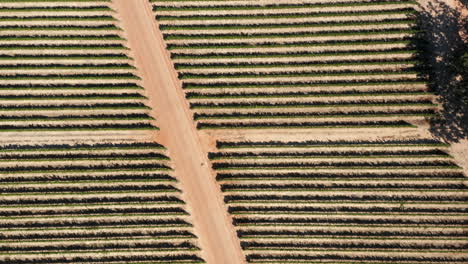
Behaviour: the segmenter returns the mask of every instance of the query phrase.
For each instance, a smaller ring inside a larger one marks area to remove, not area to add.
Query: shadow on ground
[[[439,96],[439,103],[442,108],[439,115],[432,119],[430,131],[434,136],[447,142],[457,142],[468,137],[468,108],[465,100],[468,99],[466,83],[466,69],[463,69],[463,56],[467,51],[467,45],[462,39],[459,33],[468,29],[468,20],[462,21],[460,13],[439,0],[435,0],[428,4],[420,14],[420,26],[423,31],[423,36],[424,40],[422,45],[423,51],[422,61],[429,83],[430,89]]]

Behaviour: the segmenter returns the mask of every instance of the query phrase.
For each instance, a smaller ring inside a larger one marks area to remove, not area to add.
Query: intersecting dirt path
[[[159,141],[167,147],[175,168],[175,173],[181,184],[182,190],[192,217],[196,233],[199,237],[203,257],[209,264],[232,264],[245,263],[245,258],[241,250],[240,245],[222,199],[222,194],[212,174],[207,157],[192,119],[189,107],[180,86],[181,85],[164,44],[162,35],[157,27],[149,2],[145,0],[114,0],[113,4],[123,27],[137,67],[151,105],[155,110],[158,125],[160,129]]]

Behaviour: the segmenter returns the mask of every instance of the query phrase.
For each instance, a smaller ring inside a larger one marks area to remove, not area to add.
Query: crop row
[[[162,21],[162,22],[170,20],[182,21],[189,20],[214,20],[237,19],[243,19],[247,20],[260,18],[263,19],[270,19],[293,18],[304,18],[327,17],[362,16],[389,15],[398,14],[409,15],[415,13],[414,9],[406,7],[407,8],[401,8],[395,9],[388,11],[372,11],[358,10],[360,11],[347,10],[343,12],[328,12],[326,11],[318,13],[311,12],[309,13],[297,13],[265,14],[260,13],[255,15],[230,14],[220,15],[195,15],[191,16],[169,15],[162,15],[157,17],[158,21]]]
[[[16,197],[13,199],[0,199],[0,205],[5,206],[17,206],[22,208],[25,206],[39,207],[40,206],[67,206],[67,204],[74,205],[112,204],[119,204],[128,203],[132,204],[136,203],[166,204],[179,204],[182,206],[183,202],[180,198],[177,193],[170,195],[166,194],[162,195],[143,196],[142,193],[132,194],[113,196],[107,194],[100,194],[83,196],[85,194],[79,194],[78,197],[69,197],[65,194],[58,194],[60,197],[53,197],[29,196]]]
[[[215,123],[197,122],[197,129],[251,129],[274,128],[342,128],[378,128],[389,127],[393,128],[410,127],[415,127],[412,125],[404,121],[373,121],[351,122],[347,121],[329,122],[287,122],[278,121],[274,122],[257,122],[253,123],[241,122],[232,123],[220,122]]]
[[[284,52],[280,51],[276,52],[267,51],[263,52],[246,52],[245,50],[241,52],[232,53],[228,52],[218,53],[214,52],[201,54],[188,54],[172,52],[171,54],[171,58],[176,59],[197,59],[195,58],[204,59],[237,59],[242,58],[246,59],[261,58],[287,58],[318,57],[327,56],[331,57],[338,56],[366,55],[383,55],[388,54],[382,50],[380,51],[375,49],[369,50],[358,50],[354,51],[350,50],[346,51],[340,51],[336,50],[332,51],[317,52],[301,51],[292,51]],[[415,51],[411,49],[407,50],[399,48],[393,48],[389,50],[398,54],[413,52]],[[197,63],[194,60],[193,63]]]
[[[152,124],[139,122],[136,122],[132,124],[106,123],[94,124],[28,124],[22,125],[18,124],[12,125],[0,125],[0,130],[7,131],[18,131],[33,130],[52,131],[56,131],[79,130],[150,130],[157,129]]]
[[[277,108],[281,107],[290,108],[318,107],[335,106],[355,106],[359,107],[370,106],[395,106],[414,105],[429,106],[433,104],[431,100],[383,100],[379,99],[369,100],[371,99],[364,100],[352,99],[340,101],[333,98],[329,101],[318,101],[320,100],[312,101],[293,101],[289,102],[285,101],[271,102],[254,102],[256,101],[248,102],[222,102],[218,103],[209,101],[192,103],[191,104],[192,109],[202,108],[200,109],[219,108]],[[268,97],[264,98],[268,100]]]
[[[434,213],[465,213],[468,211],[464,208],[457,207],[451,208],[450,207],[444,208],[420,207],[414,208],[411,207],[407,208],[381,206],[355,207],[351,206],[335,206],[331,207],[317,206],[311,206],[301,205],[293,207],[285,205],[262,206],[229,206],[229,212],[240,215],[249,213],[268,214],[311,214],[338,213],[359,213],[363,214],[376,213],[392,213],[396,214],[407,213],[429,214]]]
[[[123,149],[127,150],[134,149],[164,149],[164,147],[158,143],[154,142],[139,142],[131,143],[120,142],[116,143],[105,143],[95,144],[79,143],[71,145],[67,144],[52,144],[44,145],[39,149],[48,151],[53,150],[58,151],[62,150],[63,151],[89,150],[98,150],[119,149]],[[0,148],[0,151],[16,151],[35,150],[39,147],[36,145],[5,145]]]
[[[218,162],[212,166],[215,169],[221,170],[242,169],[250,170],[273,169],[298,169],[302,170],[324,168],[356,168],[356,167],[364,169],[365,168],[377,169],[384,168],[388,169],[391,168],[397,168],[401,167],[406,169],[417,168],[440,168],[449,167],[447,168],[457,167],[452,161],[419,161],[411,162],[393,161],[395,162],[385,161],[336,161],[330,162],[322,161],[308,162],[304,161],[290,162],[277,161],[273,163],[265,162],[263,163],[259,161],[253,163],[231,162]]]
[[[37,240],[60,239],[93,239],[103,237],[120,239],[119,238],[131,237],[138,238],[156,237],[165,239],[166,238],[194,238],[193,234],[187,231],[181,230],[169,230],[145,229],[139,229],[128,229],[114,230],[110,229],[106,230],[88,230],[84,229],[80,230],[65,230],[62,232],[56,232],[43,230],[41,231],[31,231],[27,233],[15,233],[9,232],[0,234],[0,239],[5,240]]]
[[[424,183],[405,182],[401,183],[391,182],[383,182],[385,183],[375,182],[366,183],[363,181],[359,181],[348,183],[339,181],[333,182],[322,182],[314,181],[316,182],[292,183],[283,183],[279,184],[277,183],[263,184],[249,183],[247,182],[242,184],[226,183],[222,185],[222,190],[226,192],[251,191],[274,191],[287,190],[292,192],[311,191],[319,191],[325,189],[334,189],[342,191],[352,191],[364,189],[371,191],[380,190],[398,190],[401,188],[407,188],[408,191],[424,189],[429,187],[434,190],[440,189],[453,190],[458,190],[464,188],[463,183],[453,182],[448,182],[444,183],[438,182],[423,184]],[[294,211],[308,210],[307,207],[298,208],[294,207],[289,210]],[[259,208],[259,212],[263,210],[268,211],[272,208],[279,208],[278,205],[266,208]],[[463,208],[454,208],[457,210],[465,211]],[[430,208],[426,210],[439,210],[436,208]],[[312,205],[311,210],[316,210]],[[376,209],[376,212],[381,209]],[[358,210],[365,210],[361,208]],[[326,207],[324,210],[328,210]],[[400,208],[403,212],[403,208]]]
[[[350,60],[342,59],[339,61],[330,61],[326,62],[320,61],[312,61],[296,62],[292,61],[286,62],[278,62],[256,63],[189,63],[176,63],[175,65],[177,70],[189,69],[204,68],[204,67],[213,69],[216,68],[230,67],[235,68],[259,68],[280,67],[303,66],[325,67],[330,66],[357,66],[378,65],[383,62],[387,64],[407,64],[414,63],[414,61],[409,61],[404,59],[396,58],[390,59],[368,58],[370,59],[358,60]],[[115,64],[110,64],[111,66],[115,66]]]
[[[291,141],[286,142],[282,141],[268,141],[248,142],[226,141],[217,141],[217,148],[223,149],[224,148],[242,148],[263,147],[261,148],[270,147],[282,148],[295,147],[306,147],[321,146],[329,148],[334,147],[345,146],[343,147],[352,146],[362,146],[366,147],[371,146],[393,146],[415,146],[413,147],[422,146],[447,147],[448,145],[436,140],[430,139],[416,139],[407,141],[395,140],[378,141],[362,140],[352,141],[348,140],[326,141]]]
[[[311,242],[313,241],[290,243],[292,242],[252,242],[248,241],[241,244],[244,248],[249,249],[272,248],[282,250],[294,249],[296,250],[313,248],[348,249],[359,249],[363,250],[368,249],[372,249],[376,250],[381,249],[395,249],[402,250],[406,249],[413,250],[425,250],[429,249],[438,250],[459,250],[464,249],[464,246],[460,244],[443,245],[437,244],[433,244],[429,242],[411,245],[406,244],[408,243],[394,242],[346,242],[336,243],[335,241]]]
[[[403,90],[404,87],[412,88],[416,86],[425,88],[426,87],[424,82],[408,81],[369,81],[364,83],[362,82],[350,80],[346,81],[331,81],[325,82],[315,81],[291,80],[290,82],[282,81],[270,81],[261,83],[249,82],[215,83],[217,84],[205,83],[184,83],[183,88],[186,89],[212,89],[216,91],[215,89],[222,89],[233,88],[229,90],[237,88],[261,88],[263,89],[268,88],[272,89],[281,88],[313,88],[317,89],[322,88],[332,87],[336,88],[340,87],[347,88],[345,87],[361,88],[381,86],[390,87],[396,89]]]
[[[88,103],[90,102],[76,103],[61,102],[54,104],[51,102],[43,104],[27,104],[9,105],[3,109],[0,110],[5,111],[12,111],[35,110],[88,110],[109,109],[111,110],[116,108],[121,110],[126,109],[147,109],[148,107],[142,103],[137,102],[123,103],[115,103],[111,102],[107,103]]]
[[[411,24],[415,21],[411,19],[404,20],[398,19],[387,19],[382,21],[376,22],[359,21],[339,22],[319,22],[283,23],[279,24],[273,23],[268,24],[266,23],[245,25],[243,24],[237,24],[231,23],[227,24],[193,25],[160,25],[161,30],[219,30],[249,29],[256,28],[261,29],[284,28],[308,28],[310,31],[310,28],[350,26],[362,26],[367,25],[371,26],[390,25],[407,24]]]
[[[310,91],[288,91],[287,88],[282,90],[268,90],[260,92],[255,92],[236,90],[226,91],[224,96],[214,91],[209,91],[205,90],[201,91],[188,91],[186,94],[189,99],[210,99],[217,98],[221,99],[256,98],[279,98],[284,97],[289,98],[293,98],[301,96],[304,97],[329,97],[352,96],[381,96],[404,95],[429,95],[429,93],[422,91],[398,91],[397,89],[393,90],[368,90],[360,91],[356,89],[352,90],[334,91],[333,90],[327,91],[314,90]]]
[[[286,204],[297,203],[306,203],[310,204],[317,203],[342,203],[346,202],[353,203],[401,203],[439,203],[443,204],[448,203],[454,203],[452,204],[462,203],[466,200],[466,196],[459,192],[454,194],[446,193],[448,191],[443,191],[445,195],[428,193],[426,194],[419,194],[413,195],[404,193],[402,194],[395,194],[391,191],[388,195],[380,194],[363,194],[358,191],[353,193],[331,194],[327,194],[322,190],[319,194],[250,194],[248,191],[241,194],[230,194],[225,196],[225,202],[229,204],[237,204],[244,203],[249,205],[273,203],[271,204],[282,203]],[[276,213],[278,215],[284,215],[288,213],[284,211]],[[463,226],[466,222],[462,220],[457,223]],[[240,222],[246,223],[250,220],[246,218]],[[310,223],[321,223],[319,219]],[[306,219],[301,220],[304,224],[309,221]],[[289,218],[285,218],[281,221],[287,222]],[[258,214],[253,211],[251,217]],[[381,193],[383,190],[377,190],[376,193]],[[412,223],[417,224],[417,219]],[[280,192],[288,192],[287,189]],[[330,192],[336,192],[336,190],[330,190]],[[378,224],[378,218],[374,223]],[[365,216],[370,216],[373,214],[368,214]],[[347,221],[343,220],[343,225]],[[280,191],[274,190],[275,193]],[[295,221],[293,218],[291,221]],[[304,192],[309,192],[305,190]]]
[[[428,180],[433,179],[437,180],[439,179],[446,180],[463,178],[463,173],[459,172],[438,172],[435,170],[432,172],[392,172],[384,171],[371,173],[367,172],[352,173],[341,170],[342,171],[328,172],[283,172],[285,171],[275,172],[270,171],[266,172],[219,172],[216,178],[220,181],[244,181],[283,180],[287,181],[290,180],[301,180],[309,182],[310,181],[331,179],[346,180],[369,180],[379,178],[377,179],[392,180]]]
[[[2,65],[1,70],[16,69],[72,69],[78,69],[76,70],[83,69],[133,69],[135,68],[127,63],[104,63],[100,64],[96,63],[84,63],[70,64],[56,63],[44,64],[22,63],[15,64]]]
[[[34,30],[30,33],[35,33],[29,36],[25,35],[19,37],[20,40],[28,38],[33,39],[37,38],[38,39],[44,38],[48,36],[56,36],[54,33],[54,35],[49,32],[49,34],[38,35],[36,31],[38,30],[45,31],[67,30],[67,33],[63,33],[63,39],[70,39],[72,36],[79,37],[75,35],[66,35],[74,32],[72,30],[118,30],[119,28],[113,24],[105,25],[23,25],[19,24],[17,25],[1,25],[0,29],[7,30],[17,31]],[[112,34],[102,34],[104,38],[111,39],[121,39],[118,35]],[[16,35],[2,35],[0,40],[14,39]],[[29,20],[29,18],[22,18],[25,20]],[[88,36],[89,35],[84,35],[81,37]],[[73,19],[72,17],[68,19]]]
[[[26,90],[78,90],[91,90],[114,89],[142,89],[142,87],[133,82],[106,83],[94,82],[96,83],[50,83],[46,84],[42,83],[16,84],[5,84],[7,83],[0,84],[0,90],[19,90],[17,91]]]
[[[120,59],[124,60],[128,59],[124,53],[113,53],[101,54],[84,53],[80,54],[28,54],[16,55],[0,54],[0,60],[43,60],[48,59],[52,60],[54,59],[58,60],[87,59],[92,59],[97,60],[101,59],[105,60],[116,59]]]
[[[74,6],[64,5],[60,6],[14,6],[16,7],[10,6],[3,6],[0,12],[34,12],[43,11],[58,12],[81,11],[93,11],[97,12],[110,11],[112,10],[108,6],[104,5],[98,6]]]
[[[17,121],[23,121],[24,119],[38,121],[46,121],[69,120],[140,120],[147,119],[147,116],[144,114],[126,114],[104,115],[81,114],[79,115],[72,115],[52,116],[52,117],[45,115],[17,115],[11,116],[5,115],[1,115],[1,122]]]
[[[331,253],[315,254],[293,254],[284,252],[271,255],[264,253],[251,254],[246,259],[251,263],[283,263],[286,261],[289,263],[317,263],[324,262],[347,263],[359,262],[382,263],[396,263],[400,262],[405,263],[449,263],[460,264],[465,263],[468,259],[462,255],[454,255],[453,253],[437,254],[433,256],[426,253],[428,252],[422,251],[426,254],[419,254],[416,256],[403,254],[397,255],[397,253],[394,255],[388,253],[382,254],[375,253],[351,255]]]
[[[107,251],[90,251],[93,253],[84,253],[77,255],[69,256],[71,257],[60,255],[27,255],[29,259],[21,259],[11,256],[0,258],[0,264],[53,264],[76,263],[81,263],[106,262],[110,263],[115,262],[144,263],[170,263],[175,264],[198,263],[204,263],[204,261],[199,257],[189,252],[186,253],[182,252],[174,252],[171,254],[161,255],[156,251],[152,254],[141,254],[137,255],[122,251],[117,254],[105,254]]]
[[[115,20],[112,16],[106,15],[94,15],[78,16],[74,15],[64,16],[55,16],[57,15],[51,16],[40,15],[38,16],[33,16],[15,15],[17,16],[12,16],[4,17],[0,18],[0,21],[23,21],[27,19],[29,21],[71,21],[69,20],[78,21],[111,21]]]
[[[297,158],[305,157],[310,158],[316,158],[339,157],[343,156],[357,158],[367,158],[390,157],[414,156],[417,157],[450,157],[447,153],[439,149],[432,149],[426,150],[422,149],[423,150],[369,150],[355,151],[357,150],[327,151],[322,150],[314,151],[300,150],[284,152],[264,152],[260,151],[250,152],[225,152],[209,153],[209,159],[222,159],[226,160],[233,159],[274,159]]]
[[[93,2],[91,3],[100,2],[110,2],[111,0],[71,0],[0,0],[0,3],[19,3],[17,2],[25,3],[44,2],[77,2],[75,3],[84,2]]]
[[[332,239],[337,237],[356,238],[374,237],[383,236],[388,237],[388,239],[411,239],[439,237],[464,238],[466,235],[459,229],[441,229],[430,232],[414,228],[410,229],[402,229],[389,228],[386,230],[382,230],[367,228],[346,229],[348,228],[318,228],[314,228],[307,230],[261,230],[247,229],[238,231],[238,235],[242,238],[269,237],[273,237],[276,236],[284,238],[297,237],[309,238],[319,237],[330,238]]]
[[[139,93],[132,93],[125,92],[117,94],[109,93],[111,94],[97,93],[90,93],[84,94],[86,93],[64,94],[36,94],[27,96],[22,94],[0,95],[0,100],[48,100],[71,99],[113,99],[111,98],[120,99],[140,99],[145,97]]]
[[[394,39],[411,40],[416,37],[403,36],[393,37],[393,35],[415,34],[419,32],[415,29],[389,29],[385,30],[369,29],[355,29],[349,30],[337,29],[332,31],[328,28],[320,31],[320,27],[313,32],[305,31],[299,31],[295,33],[281,32],[264,32],[260,33],[250,32],[236,32],[217,34],[206,32],[189,32],[167,33],[163,35],[168,42],[175,42],[175,40],[195,41],[196,40],[219,40],[223,39],[230,40],[236,39],[236,42],[243,41],[245,42],[250,39],[257,39],[257,41],[264,39],[271,41],[277,38],[279,39],[283,38],[287,41],[287,38],[308,38],[317,37],[317,39],[321,37],[350,37],[363,38],[375,35],[378,35],[381,39]]]
[[[111,174],[106,173],[104,174],[81,174],[77,175],[72,173],[71,174],[41,175],[42,174],[29,175],[28,177],[19,175],[11,175],[7,177],[0,177],[0,182],[4,184],[8,183],[9,184],[37,183],[48,182],[63,183],[70,182],[77,183],[100,182],[104,182],[108,181],[113,182],[122,181],[120,182],[138,181],[142,182],[146,181],[165,182],[172,182],[176,180],[170,176],[168,171],[154,172],[138,172],[136,171],[132,173],[127,171],[121,171],[119,172],[114,172]],[[108,159],[112,161],[112,158]]]
[[[372,1],[370,2],[356,1],[354,2],[326,2],[287,4],[289,3],[269,4],[250,4],[240,5],[236,3],[233,5],[210,5],[198,6],[179,4],[173,7],[165,5],[161,5],[153,2],[153,11],[193,11],[216,10],[249,10],[253,9],[258,10],[267,9],[265,10],[280,9],[298,9],[313,8],[336,7],[352,7],[361,6],[386,5],[406,3],[414,4],[414,1]],[[178,1],[171,1],[176,3],[180,1]]]
[[[204,120],[221,119],[247,119],[251,118],[262,119],[288,119],[292,118],[296,119],[317,118],[343,118],[362,117],[360,118],[369,117],[393,117],[416,116],[422,116],[429,117],[434,116],[434,111],[430,110],[391,111],[352,111],[340,112],[322,113],[324,112],[312,113],[284,112],[280,114],[272,112],[241,113],[236,112],[223,114],[218,114],[194,113],[194,119],[198,121]]]

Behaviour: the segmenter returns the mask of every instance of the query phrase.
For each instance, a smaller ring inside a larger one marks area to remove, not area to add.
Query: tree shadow
[[[440,0],[436,0],[428,3],[428,6],[421,11],[419,19],[419,26],[422,30],[421,55],[421,62],[431,91],[439,96],[438,102],[442,108],[437,116],[431,119],[430,124],[430,131],[434,136],[447,142],[456,142],[468,137],[468,108],[464,97],[467,91],[466,82],[461,81],[463,73],[463,55],[467,51],[467,47],[459,33],[463,28],[468,26],[466,21],[462,21],[460,13]]]

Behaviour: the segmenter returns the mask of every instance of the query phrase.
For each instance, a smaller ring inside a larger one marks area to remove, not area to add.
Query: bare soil
[[[158,141],[167,147],[175,168],[175,175],[180,182],[188,209],[191,214],[196,234],[199,238],[203,258],[209,263],[221,263],[226,264],[245,263],[245,258],[241,250],[240,245],[223,201],[221,191],[208,164],[208,160],[192,118],[191,113],[175,71],[165,47],[162,35],[157,29],[158,27],[154,19],[150,4],[145,0],[115,0],[114,5],[124,28],[138,68],[156,117],[161,131],[158,137]]]

